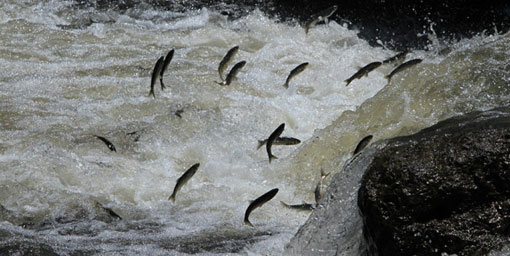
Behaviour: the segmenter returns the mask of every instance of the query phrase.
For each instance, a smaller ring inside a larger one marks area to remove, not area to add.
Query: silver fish
[[[407,51],[402,51],[404,52],[398,53],[398,54],[387,59],[382,62],[384,64],[393,63],[398,64],[402,63],[402,62],[405,58],[408,53]]]
[[[279,188],[275,188],[259,197],[252,202],[250,204],[245,212],[244,219],[244,224],[248,225],[253,227],[252,223],[249,220],[249,216],[251,212],[257,208],[262,206],[262,205],[270,200],[277,194]]]
[[[279,137],[274,140],[273,145],[295,145],[300,143],[301,141],[298,139],[290,137]],[[266,140],[259,140],[258,143],[257,150],[261,147],[267,143],[268,139],[264,139]]]
[[[170,50],[164,59],[164,61],[161,69],[160,76],[160,80],[161,90],[165,90],[163,89],[166,88],[163,82],[163,79],[164,73],[166,70],[169,64],[173,57],[174,53],[174,49],[173,49],[171,50]]]
[[[315,205],[306,203],[301,204],[297,205],[291,205],[284,203],[286,202],[280,201],[282,205],[288,208],[300,211],[310,211],[314,209],[315,209]]]
[[[383,63],[381,62],[372,62],[358,70],[356,73],[346,80],[344,81],[347,82],[346,86],[347,86],[355,79],[360,79],[363,75],[368,76],[368,73],[380,66]]]
[[[110,150],[116,152],[116,148],[115,147],[110,141],[103,137],[102,136],[94,135],[94,136],[104,142]]]
[[[227,66],[230,61],[234,55],[238,52],[239,48],[239,46],[235,46],[229,50],[225,56],[224,56],[219,65],[218,70],[220,77],[221,81],[224,81],[223,74],[223,73]]]
[[[314,15],[313,14],[310,20],[312,20],[311,21],[305,25],[305,33],[307,34],[309,29],[319,22],[327,20],[337,9],[339,7],[336,5],[334,5],[330,7]]]
[[[331,173],[327,173],[327,175],[322,168],[321,171],[321,176],[320,180],[315,189],[314,193],[316,204],[318,205],[320,200],[322,196],[321,193],[321,188],[323,179],[329,175]]]
[[[358,144],[355,149],[353,153],[353,155],[355,155],[366,147],[369,143],[373,137],[372,135],[367,135],[369,136],[364,137]]]
[[[267,140],[266,146],[266,150],[268,154],[269,159],[269,163],[271,163],[272,159],[277,159],[277,157],[273,155],[272,156],[271,147],[275,141],[282,133],[284,129],[285,125],[283,122],[276,130],[274,130]]]
[[[100,208],[101,208],[107,212],[111,217],[116,218],[122,220],[122,217],[121,217],[110,208],[103,206],[101,203],[97,202],[96,201],[96,205]]]
[[[183,185],[187,183],[190,179],[196,172],[198,169],[200,165],[198,162],[191,167],[179,178],[178,179],[174,188],[173,192],[169,198],[169,200],[175,201],[175,197],[177,192],[181,189]]]
[[[224,86],[229,85],[236,76],[240,70],[246,63],[246,61],[242,61],[237,63],[236,63],[232,68],[224,81],[220,82],[215,82],[217,83]]]
[[[283,86],[286,88],[290,87],[289,86],[289,83],[292,78],[297,75],[303,71],[304,71],[308,64],[308,62],[306,62],[299,65],[291,71],[286,80],[286,81]]]
[[[422,62],[422,59],[414,59],[403,63],[397,67],[389,74],[385,76],[388,79],[388,85],[391,81],[392,76],[399,72],[400,72],[410,67],[420,63]]]
[[[151,80],[150,91],[149,96],[151,96],[151,95],[155,98],[154,90],[154,86],[159,77],[161,73],[162,67],[164,62],[164,58],[165,57],[161,56],[156,63],[152,73]]]

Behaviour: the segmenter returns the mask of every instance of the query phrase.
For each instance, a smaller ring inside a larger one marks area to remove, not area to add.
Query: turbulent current
[[[280,22],[256,10],[236,20],[229,20],[219,12],[204,8],[181,13],[166,11],[144,5],[122,12],[73,7],[72,3],[64,1],[27,1],[5,0],[0,5],[0,250],[52,255],[181,255],[188,254],[279,255],[310,214],[282,207],[279,200],[291,204],[314,203],[314,190],[320,178],[320,170],[339,172],[360,139],[371,133],[376,140],[412,133],[448,117],[476,110],[483,110],[509,104],[510,35],[484,35],[449,43],[433,41],[428,51],[411,51],[406,59],[422,58],[423,62],[395,75],[389,85],[384,76],[391,72],[393,65],[384,64],[360,79],[355,79],[346,87],[344,81],[367,63],[383,60],[397,53],[383,47],[371,47],[344,24],[333,21],[315,26],[306,35],[301,25]],[[218,65],[225,53],[236,44],[240,47],[226,71],[243,59],[246,63],[230,86],[219,86]],[[301,144],[288,146],[273,145],[272,152],[278,158],[269,163],[265,146],[257,150],[258,140],[266,139],[281,123],[285,123],[284,136],[301,139]],[[152,69],[157,60],[175,48],[175,54],[164,75],[165,91],[156,82],[154,98],[149,96]],[[251,227],[243,223],[244,213],[251,201],[273,188],[279,188],[277,196],[250,214]],[[168,200],[178,178],[195,163],[201,163],[198,171],[177,193],[175,203]],[[304,61],[310,64],[291,80],[288,88],[282,87],[290,71]],[[114,144],[116,152],[112,151],[94,135],[103,136]],[[112,217],[104,208],[111,209],[123,219]]]

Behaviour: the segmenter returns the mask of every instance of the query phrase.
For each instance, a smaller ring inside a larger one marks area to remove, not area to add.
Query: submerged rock
[[[414,135],[390,139],[384,148],[378,151],[364,175],[358,197],[358,204],[362,213],[364,226],[363,232],[367,242],[369,255],[439,255],[443,253],[462,255],[485,255],[508,243],[510,238],[510,107],[506,107],[484,112],[475,112],[443,121]]]

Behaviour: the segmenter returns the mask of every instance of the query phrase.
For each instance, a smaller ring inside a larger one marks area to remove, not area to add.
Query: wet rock
[[[462,255],[485,255],[509,243],[510,233],[510,107],[506,107],[484,112],[475,112],[443,121],[414,135],[395,138],[388,141],[387,145],[376,153],[363,178],[358,197],[358,203],[363,217],[364,233],[368,246],[368,255],[439,255],[443,253]]]
[[[350,162],[345,167],[339,166],[340,170],[334,171],[335,175],[320,201],[319,205],[312,213],[304,225],[299,229],[297,233],[286,246],[284,255],[315,255],[319,256],[334,255],[344,256],[359,255],[363,255],[364,247],[362,236],[362,221],[357,204],[357,196],[362,176],[368,165],[372,161],[377,148],[384,144],[384,142],[377,142],[365,149]]]

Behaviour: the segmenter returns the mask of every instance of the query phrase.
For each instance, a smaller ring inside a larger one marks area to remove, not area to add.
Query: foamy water
[[[314,201],[313,192],[322,168],[334,172],[349,157],[360,138],[372,133],[377,140],[416,131],[452,115],[508,104],[508,36],[481,37],[454,43],[448,53],[413,52],[406,58],[425,58],[421,64],[394,77],[389,87],[384,77],[393,66],[383,66],[346,87],[344,81],[362,66],[374,61],[381,61],[397,53],[380,47],[371,47],[343,24],[317,25],[306,35],[300,26],[278,23],[258,11],[232,22],[218,13],[204,8],[183,14],[148,8],[134,9],[122,14],[111,11],[73,10],[67,2],[53,1],[35,4],[10,0],[0,4],[0,203],[5,209],[0,224],[3,246],[33,241],[43,242],[60,254],[122,254],[163,255],[192,253],[278,255],[309,214],[283,208],[279,201],[295,204]],[[296,146],[273,146],[273,153],[279,158],[270,164],[264,147],[256,151],[258,140],[266,139],[280,123],[286,123],[283,135],[298,138],[303,142]],[[247,63],[230,86],[218,86],[218,65],[225,53],[236,44],[240,50],[227,69],[244,59]],[[154,98],[148,96],[152,69],[157,59],[173,48],[176,52],[163,79],[168,88],[162,92],[157,82]],[[273,188],[280,188],[275,198],[251,214],[253,228],[243,224],[244,213],[250,201]],[[200,163],[199,170],[177,195],[175,204],[168,200],[177,180],[193,163]],[[291,81],[289,90],[282,86],[289,72],[302,62],[309,62],[308,68]],[[122,220],[113,220],[94,202],[99,202],[122,216]],[[104,136],[116,146],[118,152],[112,152],[93,135]],[[89,17],[94,23],[81,26]],[[174,113],[182,109],[181,119]]]

